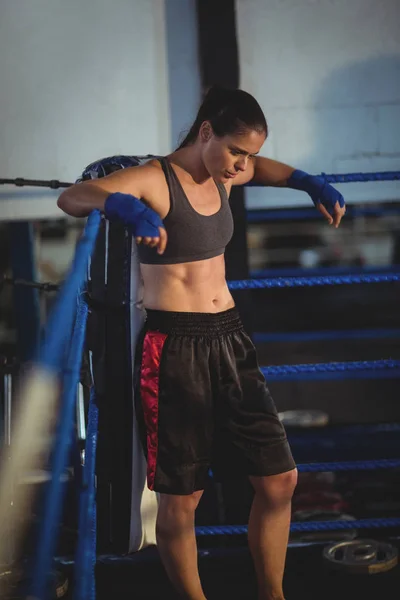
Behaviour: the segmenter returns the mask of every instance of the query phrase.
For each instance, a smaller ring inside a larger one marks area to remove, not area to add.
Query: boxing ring
[[[78,533],[75,556],[70,562],[74,567],[73,600],[96,600],[95,566],[97,561],[125,561],[128,555],[155,544],[155,521],[157,510],[157,495],[147,489],[145,482],[146,470],[145,460],[135,430],[132,384],[135,340],[145,317],[141,301],[141,284],[134,243],[122,226],[108,223],[98,211],[93,211],[88,219],[68,275],[58,294],[47,323],[46,334],[34,367],[26,381],[20,399],[43,412],[43,397],[58,417],[51,460],[52,477],[47,486],[35,555],[31,565],[32,581],[28,597],[40,600],[48,598],[48,580],[56,550],[56,535],[65,493],[61,480],[70,459],[71,447],[78,444],[74,425],[79,381],[86,387],[86,429],[79,473],[75,475],[79,494]],[[400,379],[400,361],[389,357],[379,360],[269,366],[263,366],[262,371],[268,381],[359,379]],[[400,282],[400,267],[363,273],[303,276],[268,277],[228,282],[231,291],[322,286],[361,285],[375,284]],[[390,517],[296,521],[291,523],[291,534],[327,532],[357,532],[380,530],[397,531],[400,527],[400,512],[398,517]],[[393,443],[393,457],[376,459],[312,461],[298,464],[299,473],[349,472],[400,469],[400,448]],[[382,436],[387,442],[400,431],[400,422],[374,425],[343,426],[332,433],[338,445],[348,446],[350,439],[373,439],[373,435]],[[104,448],[105,426],[109,436],[121,430],[121,444],[113,449],[113,457],[131,453],[128,460],[122,459],[122,470],[117,483],[121,499],[114,508],[106,498],[113,465],[102,466],[101,461],[107,461]],[[81,179],[92,179],[117,169],[141,163],[135,157],[114,157],[89,165]],[[324,175],[329,183],[399,180],[400,172]],[[198,537],[242,536],[247,533],[246,525],[197,525],[196,533]],[[107,532],[97,530],[104,526],[97,517],[97,508],[103,514],[121,512],[121,522],[113,531],[115,554],[107,554]],[[327,436],[323,428],[308,437],[300,432],[294,434],[291,445],[303,445],[312,454],[325,445]],[[126,412],[118,417],[126,422],[112,425],[105,399],[123,394],[124,400],[116,406]],[[0,483],[0,516],[9,514],[11,488],[4,492],[8,474],[3,471]],[[27,465],[15,463],[12,452],[8,467],[14,473]],[[112,357],[112,349],[125,344],[123,352]],[[67,183],[51,182],[50,188],[67,187]],[[18,185],[30,185],[26,180],[6,180]],[[387,563],[392,568],[397,562],[397,553]],[[398,338],[400,331],[395,329],[386,335]],[[129,484],[120,482],[129,470]],[[376,552],[372,564],[380,564]],[[112,377],[107,383],[104,371]],[[98,340],[99,330],[105,331]],[[99,557],[99,543],[103,553]]]

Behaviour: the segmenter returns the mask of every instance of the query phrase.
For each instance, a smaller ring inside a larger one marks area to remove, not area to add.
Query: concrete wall
[[[171,148],[164,0],[84,0],[68,0],[15,0],[2,3],[0,18],[0,177],[7,178],[19,177],[73,181],[88,163],[104,156],[120,153],[167,153]],[[1,187],[0,192],[0,219],[46,217],[59,214],[53,199],[59,194],[43,189]]]

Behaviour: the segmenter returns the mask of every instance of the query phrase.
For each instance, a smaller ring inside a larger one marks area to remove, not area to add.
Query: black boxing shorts
[[[259,367],[253,343],[244,330],[237,310],[233,308],[219,313],[193,313],[147,310],[147,319],[137,345],[135,365],[135,402],[140,435],[147,460],[147,482],[150,489],[161,493],[183,495],[204,489],[211,470],[218,479],[239,477],[244,475],[263,476],[278,474],[292,470],[295,466],[284,428],[279,419],[275,405]]]

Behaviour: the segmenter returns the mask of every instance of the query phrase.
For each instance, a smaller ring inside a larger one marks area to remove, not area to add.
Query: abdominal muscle
[[[184,312],[217,313],[234,307],[234,301],[229,291],[225,277],[225,269],[224,254],[210,259],[192,262],[168,265],[157,265],[141,264],[141,271],[144,283],[144,304],[145,308],[156,310]]]

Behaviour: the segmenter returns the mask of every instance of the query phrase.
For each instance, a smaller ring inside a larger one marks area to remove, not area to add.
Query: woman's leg
[[[158,551],[169,578],[182,598],[189,600],[206,600],[202,588],[198,571],[198,561],[194,522],[195,511],[202,495],[202,490],[186,496],[161,494],[156,527]]]
[[[238,474],[251,474],[250,481],[254,488],[255,495],[250,515],[248,533],[250,549],[254,560],[259,586],[259,600],[283,600],[282,583],[291,514],[291,500],[297,479],[297,473],[284,428],[279,418],[276,407],[258,363],[256,350],[250,337],[240,329],[221,343],[219,395],[216,400],[218,419],[217,435],[218,448],[217,459],[218,467],[227,479],[235,474],[231,473],[235,468]]]
[[[297,469],[282,474],[260,477],[250,477],[250,481],[254,488],[255,494],[250,514],[248,530],[249,547],[255,564],[259,589],[259,600],[284,600],[282,584],[290,524],[291,510],[291,500],[297,481]]]

